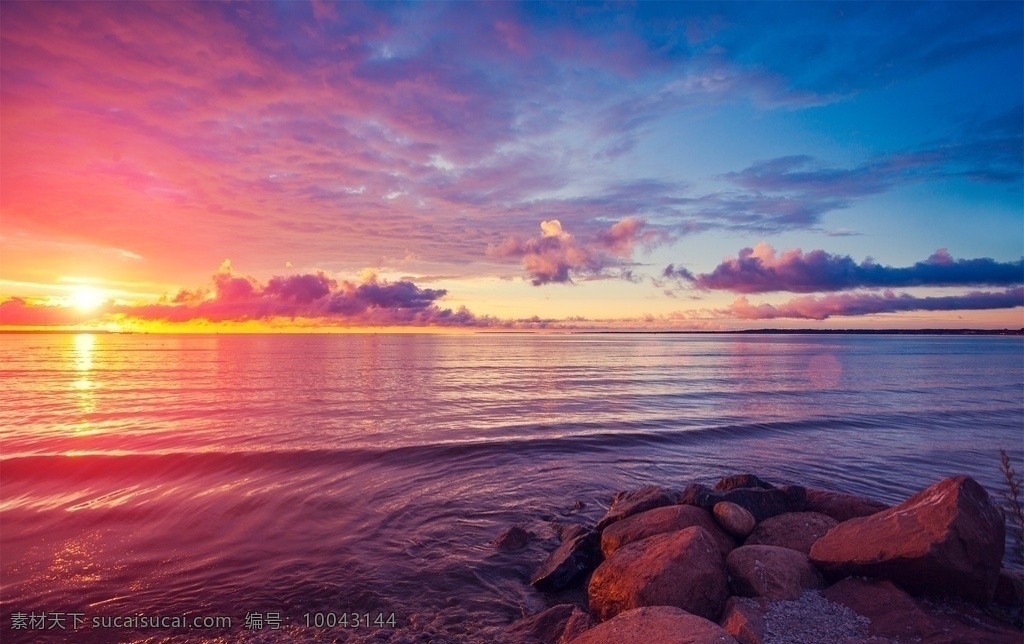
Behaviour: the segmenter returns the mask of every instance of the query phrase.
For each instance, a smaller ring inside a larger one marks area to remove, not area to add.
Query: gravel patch
[[[830,602],[815,591],[807,591],[799,599],[787,601],[775,601],[770,603],[767,611],[764,615],[765,627],[765,635],[764,644],[806,644],[810,642],[832,642],[861,641],[881,644],[891,641],[887,639],[868,637],[869,620],[844,606]]]

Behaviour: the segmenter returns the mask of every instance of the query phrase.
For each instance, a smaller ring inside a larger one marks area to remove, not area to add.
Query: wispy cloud
[[[741,171],[728,173],[723,178],[738,186],[751,191],[799,195],[805,199],[846,200],[884,192],[897,185],[926,180],[942,180],[959,177],[974,181],[1008,183],[1019,182],[1024,171],[1024,163],[1019,152],[1024,141],[1024,124],[1015,129],[1007,129],[1003,120],[990,121],[990,131],[965,133],[958,139],[939,142],[913,149],[880,156],[849,168],[831,167],[808,155],[787,156],[758,162]],[[1012,111],[1016,118],[1024,121],[1024,108],[1018,106]]]
[[[717,227],[758,231],[816,227],[822,214],[889,185],[891,175],[908,177],[943,164],[943,172],[999,181],[1020,172],[1014,140],[955,142],[840,171],[804,156],[801,165],[775,161],[727,175],[737,189],[698,195],[649,178],[645,192],[624,191],[609,181],[586,191],[597,198],[556,199],[549,195],[591,183],[590,163],[601,151],[631,145],[624,139],[686,106],[751,101],[763,106],[802,106],[832,100],[836,92],[798,78],[805,73],[776,52],[753,65],[746,55],[777,51],[776,39],[801,51],[810,45],[787,30],[764,29],[800,17],[767,15],[744,19],[726,5],[718,17],[697,6],[587,9],[584,22],[561,12],[510,4],[481,5],[467,12],[458,4],[403,5],[345,4],[343,12],[301,3],[250,5],[185,4],[19,3],[5,7],[3,29],[4,122],[19,124],[5,141],[5,165],[37,170],[4,178],[5,225],[72,237],[147,257],[159,257],[169,245],[209,261],[230,242],[246,261],[282,265],[282,240],[326,260],[341,243],[354,266],[394,251],[392,239],[413,240],[426,259],[475,261],[487,237],[502,233],[494,222],[515,217],[520,227],[542,219],[558,219],[573,232],[612,218],[642,217],[685,234]],[[943,23],[976,24],[984,32],[994,29],[979,12],[947,7]],[[974,47],[937,30],[928,49],[932,61],[947,60],[936,52]],[[904,29],[879,35],[905,58],[917,50],[903,47]],[[549,207],[581,208],[578,215],[545,211]],[[74,194],[75,217],[69,217],[67,195]],[[861,65],[858,55],[832,65]]]
[[[782,304],[751,304],[746,297],[739,298],[728,307],[717,312],[720,316],[751,320],[775,319],[779,318],[824,320],[834,316],[855,316],[912,311],[940,311],[1008,309],[1024,306],[1024,288],[1019,287],[999,292],[970,292],[962,295],[917,297],[906,293],[898,294],[888,291],[881,293],[851,293],[835,294],[818,297],[811,296],[796,298]]]
[[[773,5],[724,5],[721,9],[724,28],[719,29],[711,42],[742,60],[755,60],[784,79],[791,91],[833,93],[848,96],[879,87],[889,87],[902,81],[987,55],[1013,55],[1020,40],[1024,15],[1020,6],[1003,6],[995,10],[987,5],[953,3],[938,5],[910,3],[875,4],[815,3],[781,13]],[[757,31],[771,24],[771,37],[759,36]],[[819,28],[823,23],[831,26],[826,31]]]

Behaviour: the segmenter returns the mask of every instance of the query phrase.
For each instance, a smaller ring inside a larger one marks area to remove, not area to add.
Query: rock
[[[990,602],[994,593],[1003,554],[1005,528],[1001,514],[982,487],[969,477],[961,476],[944,480],[913,496],[898,506],[866,517],[856,518],[840,523],[812,546],[810,558],[821,570],[830,576],[863,575],[890,580],[913,593],[957,596],[983,604]]]
[[[583,526],[578,524],[555,524],[555,530],[559,538],[560,542],[564,542],[569,541],[579,536],[587,534],[590,530]]]
[[[501,533],[492,543],[497,550],[508,551],[513,551],[521,549],[526,546],[533,535],[529,532],[518,526],[512,526]]]
[[[911,638],[922,638],[934,633],[934,628],[928,617],[915,600],[890,582],[857,578],[848,578],[833,585],[821,592],[823,597],[833,602],[844,605],[870,620],[869,633],[874,637]]]
[[[680,494],[678,500],[678,504],[697,506],[710,511],[713,507],[714,503],[710,502],[710,498],[717,498],[720,493],[705,485],[695,483],[687,486]]]
[[[824,580],[811,563],[807,555],[795,550],[773,546],[753,545],[739,547],[731,552],[726,560],[726,566],[729,573],[734,594],[742,596],[752,596],[763,597],[770,600],[796,600],[808,589],[819,589],[825,587]]]
[[[573,640],[572,644],[732,644],[736,644],[736,640],[715,623],[677,608],[669,606],[651,606],[624,611],[615,617],[585,632],[579,637]]]
[[[979,611],[968,606],[947,605],[936,611],[913,598],[890,582],[857,578],[847,578],[822,591],[822,596],[835,603],[843,605],[870,620],[868,631],[872,637],[908,641],[922,641],[928,644],[953,644],[970,642],[974,644],[1020,644],[1021,634],[989,620]]]
[[[746,540],[743,545],[768,545],[788,548],[809,554],[812,544],[838,524],[836,520],[826,515],[814,512],[790,512],[766,519],[757,526]]]
[[[593,624],[588,615],[574,604],[561,604],[548,609],[538,614],[518,620],[509,626],[505,632],[506,636],[513,641],[532,644],[538,642],[548,644],[557,642],[564,637],[567,628],[570,624],[574,627],[573,635],[577,635],[585,629],[580,629],[578,622],[581,618],[585,618],[585,624]]]
[[[789,512],[801,512],[807,510],[807,488],[796,485],[786,485],[779,488],[783,493],[786,503]]]
[[[1024,628],[1024,572],[1002,569],[998,578],[993,602],[995,605],[991,607],[992,613],[999,616],[1001,621],[1010,624],[1019,630]]]
[[[769,517],[788,512],[789,508],[786,493],[778,489],[738,488],[722,492],[712,490],[706,486],[698,484],[693,484],[684,489],[679,498],[679,503],[698,506],[711,512],[717,503],[727,501],[743,507],[753,515],[756,521],[760,522]]]
[[[700,526],[709,532],[721,550],[723,558],[736,546],[736,542],[718,526],[711,514],[700,508],[688,505],[673,505],[656,508],[634,515],[608,526],[601,534],[601,552],[606,559],[619,548],[629,543],[658,534],[676,531],[695,526]]]
[[[674,606],[708,619],[717,620],[728,596],[728,584],[720,550],[713,537],[703,528],[695,526],[680,531],[656,535],[626,545],[618,549],[595,570],[588,587],[588,595],[591,612],[600,620],[606,620],[624,611],[644,606]]]
[[[1002,569],[998,577],[993,601],[998,604],[1018,608],[1024,607],[1024,572]]]
[[[805,487],[805,495],[806,499],[803,510],[821,513],[841,522],[854,518],[869,516],[892,507],[883,503],[855,495]]]
[[[740,539],[746,538],[755,528],[756,522],[752,514],[740,505],[726,501],[716,503],[713,509],[714,516],[719,525],[728,533]]]
[[[722,628],[741,644],[762,644],[765,637],[765,631],[764,612],[766,608],[763,601],[759,604],[749,599],[742,600],[731,596],[726,605],[719,623]]]
[[[722,500],[734,503],[747,509],[754,517],[757,522],[789,511],[787,496],[783,491],[776,489],[768,490],[749,488],[740,488],[725,492]]]
[[[713,487],[713,491],[726,491],[739,488],[749,488],[774,489],[774,486],[764,481],[753,474],[746,473],[722,478]]]
[[[658,507],[676,504],[677,494],[656,486],[651,485],[636,490],[616,493],[610,507],[605,515],[598,523],[596,528],[599,532],[609,525],[615,522],[638,513]]]
[[[549,592],[556,591],[566,587],[587,574],[597,565],[599,559],[598,540],[597,533],[589,532],[564,542],[550,555],[531,580],[531,584],[544,591]]]
[[[558,641],[559,644],[566,644],[573,641],[583,633],[594,626],[595,622],[590,614],[576,607],[576,609],[565,622],[565,627]]]

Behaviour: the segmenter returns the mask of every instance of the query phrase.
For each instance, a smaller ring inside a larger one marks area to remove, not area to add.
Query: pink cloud
[[[631,259],[636,245],[640,245],[647,250],[667,242],[671,237],[663,231],[650,229],[645,221],[636,217],[626,217],[598,234],[597,242],[611,254],[622,259]]]
[[[361,282],[339,281],[322,273],[302,274],[271,278],[265,285],[251,277],[237,274],[226,261],[212,279],[213,290],[181,291],[172,302],[138,306],[113,306],[108,311],[142,319],[181,322],[202,319],[213,322],[299,318],[358,324],[434,324],[457,319],[462,323],[471,322],[472,316],[466,312],[456,315],[435,305],[447,292],[442,289],[423,289],[408,281],[389,282],[370,275]]]
[[[513,235],[498,245],[488,244],[487,253],[490,257],[519,259],[535,286],[553,283],[573,283],[573,277],[588,279],[598,279],[612,276],[605,273],[605,269],[615,267],[621,269],[614,277],[633,280],[635,276],[624,266],[631,258],[637,244],[650,248],[667,240],[668,235],[660,231],[647,229],[647,222],[634,218],[625,218],[605,229],[599,231],[594,242],[584,243],[564,230],[559,220],[541,221],[541,236],[522,239]]]
[[[598,273],[604,266],[602,258],[562,229],[561,223],[557,220],[541,221],[542,235],[524,240],[514,236],[497,245],[488,245],[487,255],[498,258],[513,258],[521,260],[522,265],[530,275],[535,286],[551,283],[572,283],[570,272],[583,273]]]
[[[727,308],[719,311],[722,316],[751,320],[783,318],[823,320],[833,316],[853,316],[910,311],[938,311],[1006,309],[1024,306],[1024,286],[999,292],[970,292],[962,295],[946,296],[917,297],[909,294],[895,294],[889,290],[882,294],[868,293],[852,293],[836,294],[819,297],[809,296],[797,298],[781,304],[751,304],[746,297],[740,297]]]

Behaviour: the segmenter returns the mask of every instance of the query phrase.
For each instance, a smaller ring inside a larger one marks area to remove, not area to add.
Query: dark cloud
[[[380,310],[399,311],[406,310],[421,311],[432,307],[435,301],[447,295],[445,289],[424,289],[409,281],[383,282],[373,277],[363,283],[356,285],[349,282],[343,282],[332,291],[325,307],[326,311],[331,314],[340,313],[347,316],[359,315],[369,310]]]
[[[322,273],[315,274],[305,274],[271,278],[263,289],[265,294],[286,301],[291,301],[301,305],[309,304],[327,296],[338,286],[336,282]]]
[[[667,269],[664,276],[688,280],[697,288],[709,290],[726,290],[738,293],[762,293],[783,291],[801,293],[840,291],[858,288],[888,288],[922,286],[1006,286],[1024,283],[1024,260],[1016,262],[997,262],[991,258],[953,259],[945,249],[939,250],[927,259],[908,267],[883,266],[868,260],[858,263],[849,256],[834,255],[819,249],[804,253],[797,248],[779,254],[768,244],[761,242],[753,248],[743,248],[736,258],[726,259],[709,273],[690,275]]]
[[[265,285],[251,277],[237,274],[226,261],[213,277],[213,292],[202,289],[180,292],[172,302],[138,306],[111,307],[110,312],[143,319],[176,322],[204,319],[212,322],[258,320],[268,320],[276,318],[332,320],[343,323],[403,324],[415,321],[430,324],[454,319],[452,312],[439,309],[435,303],[447,293],[442,289],[424,289],[409,281],[388,282],[371,275],[359,283],[335,280],[322,272],[271,278]]]

